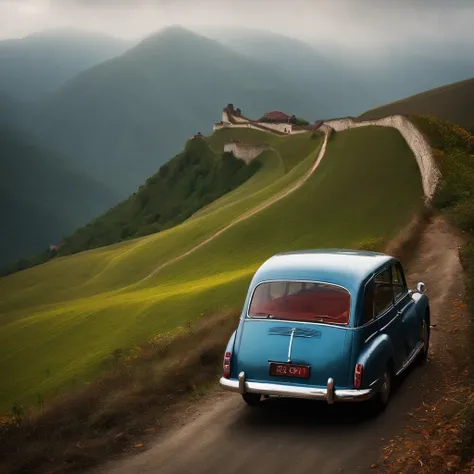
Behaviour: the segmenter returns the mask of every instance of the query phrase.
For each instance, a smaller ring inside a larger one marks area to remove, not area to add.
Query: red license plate
[[[275,376],[284,376],[302,378],[309,378],[310,372],[310,366],[302,365],[297,365],[285,363],[270,363],[270,375]]]

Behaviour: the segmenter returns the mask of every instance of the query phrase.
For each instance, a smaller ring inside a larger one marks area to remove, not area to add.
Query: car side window
[[[374,312],[376,317],[384,312],[393,305],[393,289],[391,279],[391,269],[389,268],[380,273],[376,275],[375,280],[374,308]]]
[[[392,278],[393,288],[395,300],[399,298],[405,293],[407,288],[406,283],[404,279],[403,272],[400,264],[397,263],[392,266]]]

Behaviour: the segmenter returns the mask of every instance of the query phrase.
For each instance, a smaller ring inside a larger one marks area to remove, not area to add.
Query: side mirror
[[[422,294],[425,292],[426,288],[425,289],[425,284],[423,282],[419,282],[417,285],[417,291]]]

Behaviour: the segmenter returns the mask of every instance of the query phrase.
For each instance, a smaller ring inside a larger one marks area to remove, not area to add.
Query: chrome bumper
[[[329,404],[336,402],[352,402],[368,400],[373,396],[375,392],[374,388],[364,389],[360,390],[354,389],[348,389],[334,390],[334,379],[328,378],[327,388],[321,388],[287,385],[271,383],[253,382],[249,382],[245,380],[245,374],[241,372],[238,380],[221,377],[219,383],[224,389],[242,394],[247,392],[258,393],[263,395],[320,400],[325,400]]]

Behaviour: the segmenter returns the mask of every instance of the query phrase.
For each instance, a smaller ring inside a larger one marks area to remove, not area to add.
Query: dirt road
[[[371,465],[377,461],[381,447],[396,435],[401,434],[409,419],[408,412],[419,406],[422,397],[429,393],[440,375],[439,352],[449,344],[457,344],[442,333],[442,318],[450,309],[452,297],[463,293],[462,272],[458,258],[458,238],[450,229],[443,218],[437,216],[423,232],[417,253],[407,267],[411,286],[420,280],[424,281],[431,301],[432,323],[438,324],[432,332],[432,351],[436,357],[423,367],[415,367],[407,372],[393,396],[391,403],[383,414],[375,416],[364,405],[328,405],[316,402],[278,399],[267,401],[257,409],[245,406],[239,395],[218,392],[208,397],[183,419],[182,425],[163,435],[152,448],[141,454],[109,465],[105,470],[119,474],[148,473],[176,474],[181,473],[233,473],[237,474],[264,473],[298,473],[324,474],[373,472]]]

